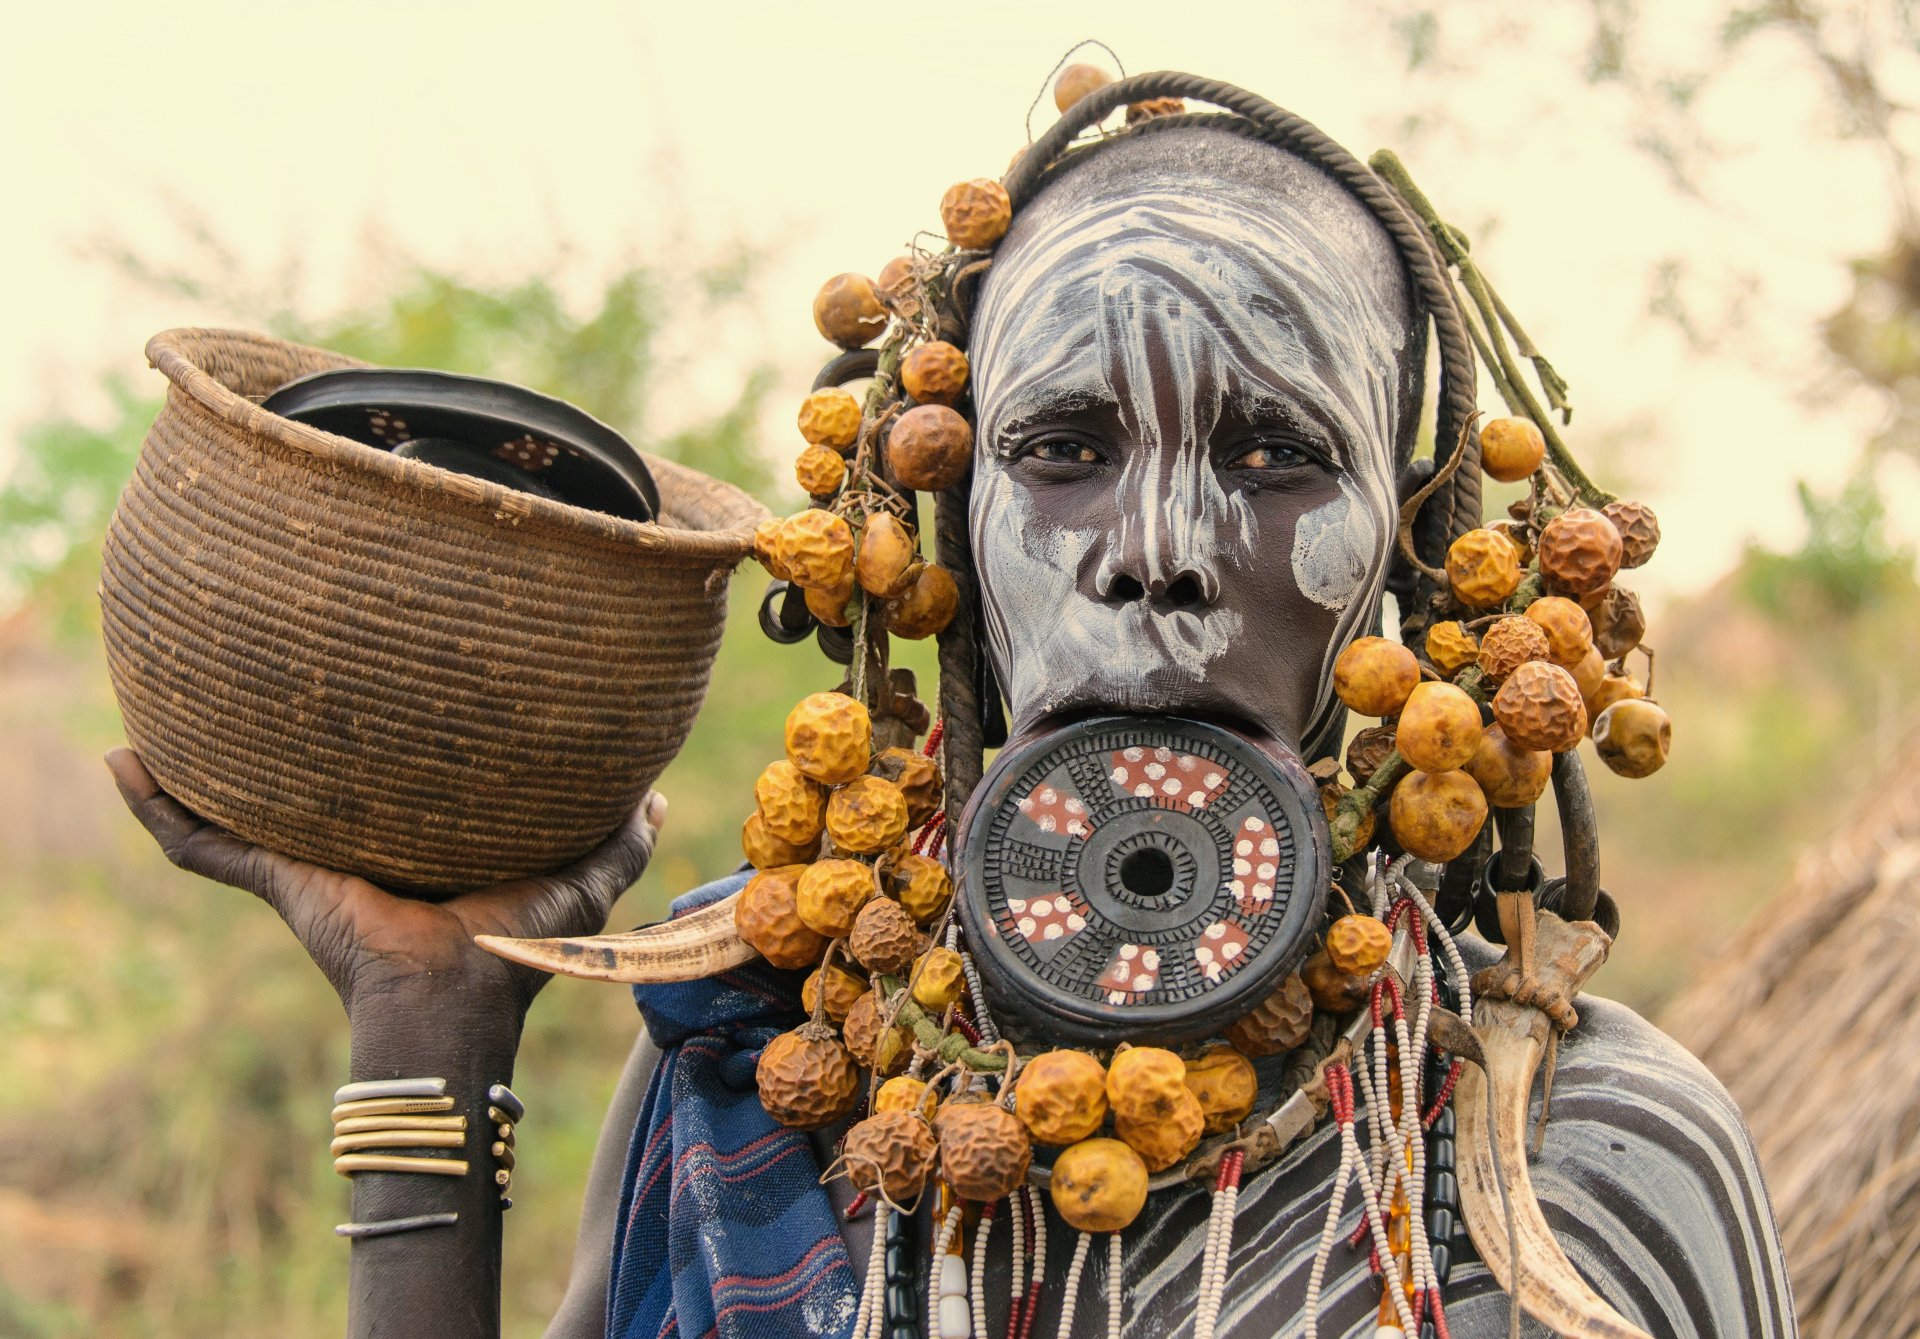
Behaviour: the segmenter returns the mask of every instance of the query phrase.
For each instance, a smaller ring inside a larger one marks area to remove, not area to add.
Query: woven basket
[[[154,337],[145,352],[172,385],[107,532],[100,594],[109,667],[130,742],[163,787],[198,813],[259,845],[404,890],[443,895],[551,869],[590,850],[622,822],[682,745],[701,705],[724,627],[727,581],[766,510],[739,490],[668,461],[648,458],[663,500],[659,524],[640,524],[556,503],[396,456],[262,411],[255,402],[289,380],[353,360],[243,331],[175,330]]]

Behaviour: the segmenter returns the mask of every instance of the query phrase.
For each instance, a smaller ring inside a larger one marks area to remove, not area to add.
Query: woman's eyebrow
[[[1111,396],[1096,387],[1067,385],[1056,382],[1041,382],[1014,390],[994,414],[996,435],[1005,436],[1023,431],[1035,425],[1060,420],[1111,403]]]
[[[1230,407],[1249,425],[1276,424],[1305,441],[1318,446],[1337,459],[1345,455],[1345,434],[1339,431],[1332,419],[1309,401],[1279,395],[1267,389],[1241,392],[1230,399]]]

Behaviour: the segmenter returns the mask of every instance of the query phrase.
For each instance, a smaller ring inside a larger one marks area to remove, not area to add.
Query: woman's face
[[[1295,163],[1302,189],[1284,194],[1228,177],[1148,175],[1100,199],[1036,202],[1001,249],[978,309],[972,346],[979,425],[971,524],[992,653],[1019,734],[1055,714],[1084,708],[1216,716],[1297,745],[1331,707],[1330,669],[1337,652],[1373,618],[1394,533],[1393,445],[1401,428],[1401,356],[1412,330],[1396,261],[1380,275],[1385,237],[1332,182]]]

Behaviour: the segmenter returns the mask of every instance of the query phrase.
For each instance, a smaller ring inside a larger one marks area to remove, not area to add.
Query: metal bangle
[[[446,1082],[445,1078],[414,1078],[410,1079],[374,1080],[348,1083],[335,1090],[333,1101],[337,1105],[371,1099],[402,1098],[436,1098],[445,1096]]]
[[[442,1113],[451,1111],[456,1104],[453,1097],[425,1097],[357,1100],[336,1105],[332,1110],[332,1120],[337,1121],[361,1117]]]
[[[495,1083],[487,1091],[487,1099],[492,1105],[500,1107],[511,1114],[513,1123],[518,1123],[524,1118],[526,1109],[524,1104],[507,1085]]]
[[[334,1158],[334,1169],[339,1175],[347,1176],[357,1172],[421,1173],[448,1176],[464,1176],[470,1167],[465,1159],[396,1156],[375,1154],[346,1153]]]
[[[350,1222],[338,1225],[333,1229],[337,1236],[353,1239],[367,1239],[428,1228],[457,1225],[458,1212],[443,1212],[365,1223]]]

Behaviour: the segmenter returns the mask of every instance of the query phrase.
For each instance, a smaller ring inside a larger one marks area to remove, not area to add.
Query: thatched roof
[[[1909,1333],[1920,1308],[1920,733],[1901,742],[1888,769],[1864,792],[1840,832],[1801,860],[1791,881],[1726,953],[1670,1007],[1660,1022],[1719,1076],[1746,1112],[1769,1181],[1806,1339]]]

